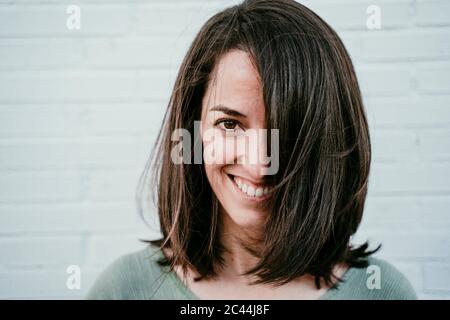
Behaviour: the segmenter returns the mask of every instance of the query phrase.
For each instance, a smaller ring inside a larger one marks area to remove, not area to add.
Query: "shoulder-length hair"
[[[177,142],[170,140],[174,129],[187,129],[194,137],[194,121],[200,119],[202,100],[215,64],[228,50],[239,49],[248,53],[259,74],[262,86],[267,128],[279,128],[279,170],[271,179],[276,186],[270,205],[270,209],[257,265],[246,273],[257,277],[256,283],[271,283],[278,286],[306,274],[313,275],[318,289],[322,278],[328,286],[333,284],[332,278],[342,281],[332,273],[337,263],[346,263],[351,267],[367,267],[367,257],[379,249],[368,251],[368,242],[356,248],[349,241],[361,222],[366,197],[371,157],[371,146],[367,122],[359,86],[350,57],[336,32],[316,14],[303,5],[291,0],[248,0],[215,14],[205,23],[194,39],[180,67],[156,145],[141,177],[139,186],[143,191],[146,185],[155,188],[154,193],[163,238],[149,242],[169,250],[173,253],[159,262],[163,265],[180,266],[185,273],[189,267],[200,275],[196,280],[215,276],[223,262],[223,247],[219,241],[220,232],[218,202],[207,180],[203,164],[176,164],[171,161],[171,151]],[[154,174],[149,181],[146,177],[150,168]],[[190,153],[194,155],[195,142]]]

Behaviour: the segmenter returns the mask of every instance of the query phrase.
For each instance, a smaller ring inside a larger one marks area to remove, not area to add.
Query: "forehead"
[[[236,109],[256,109],[263,108],[262,101],[262,91],[258,73],[252,63],[247,53],[240,50],[233,50],[228,52],[220,59],[215,68],[212,80],[204,97],[204,106],[208,105],[210,107],[219,104],[223,104]]]

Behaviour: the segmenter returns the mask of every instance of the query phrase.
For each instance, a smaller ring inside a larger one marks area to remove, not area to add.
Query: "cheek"
[[[204,166],[207,178],[212,190],[216,196],[221,202],[224,201],[224,191],[227,190],[226,185],[226,179],[227,177],[221,172],[222,165],[208,164],[205,163]]]
[[[225,137],[218,133],[214,138],[203,141],[204,155],[203,154],[204,166],[207,177],[212,188],[218,197],[222,199],[224,190],[227,190],[224,187],[227,178],[222,170],[227,165],[234,163],[235,157],[235,148],[231,137]]]
[[[203,149],[204,147],[203,159],[206,165],[215,165],[220,167],[227,164],[231,164],[235,163],[236,155],[236,143],[234,137],[226,137],[220,134],[216,134],[212,137],[203,140]]]

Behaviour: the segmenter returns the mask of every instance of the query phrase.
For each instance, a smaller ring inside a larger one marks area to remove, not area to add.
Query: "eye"
[[[228,130],[234,130],[237,124],[235,121],[231,120],[226,120],[222,122],[224,128]]]
[[[238,129],[242,129],[238,121],[231,119],[221,119],[219,120],[214,124],[223,130],[228,133],[228,132],[231,133],[237,131]]]

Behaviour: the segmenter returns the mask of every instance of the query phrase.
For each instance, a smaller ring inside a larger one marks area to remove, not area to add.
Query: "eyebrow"
[[[219,111],[231,116],[240,117],[242,117],[246,118],[247,116],[234,109],[232,109],[223,105],[217,105],[213,107],[208,111]]]

